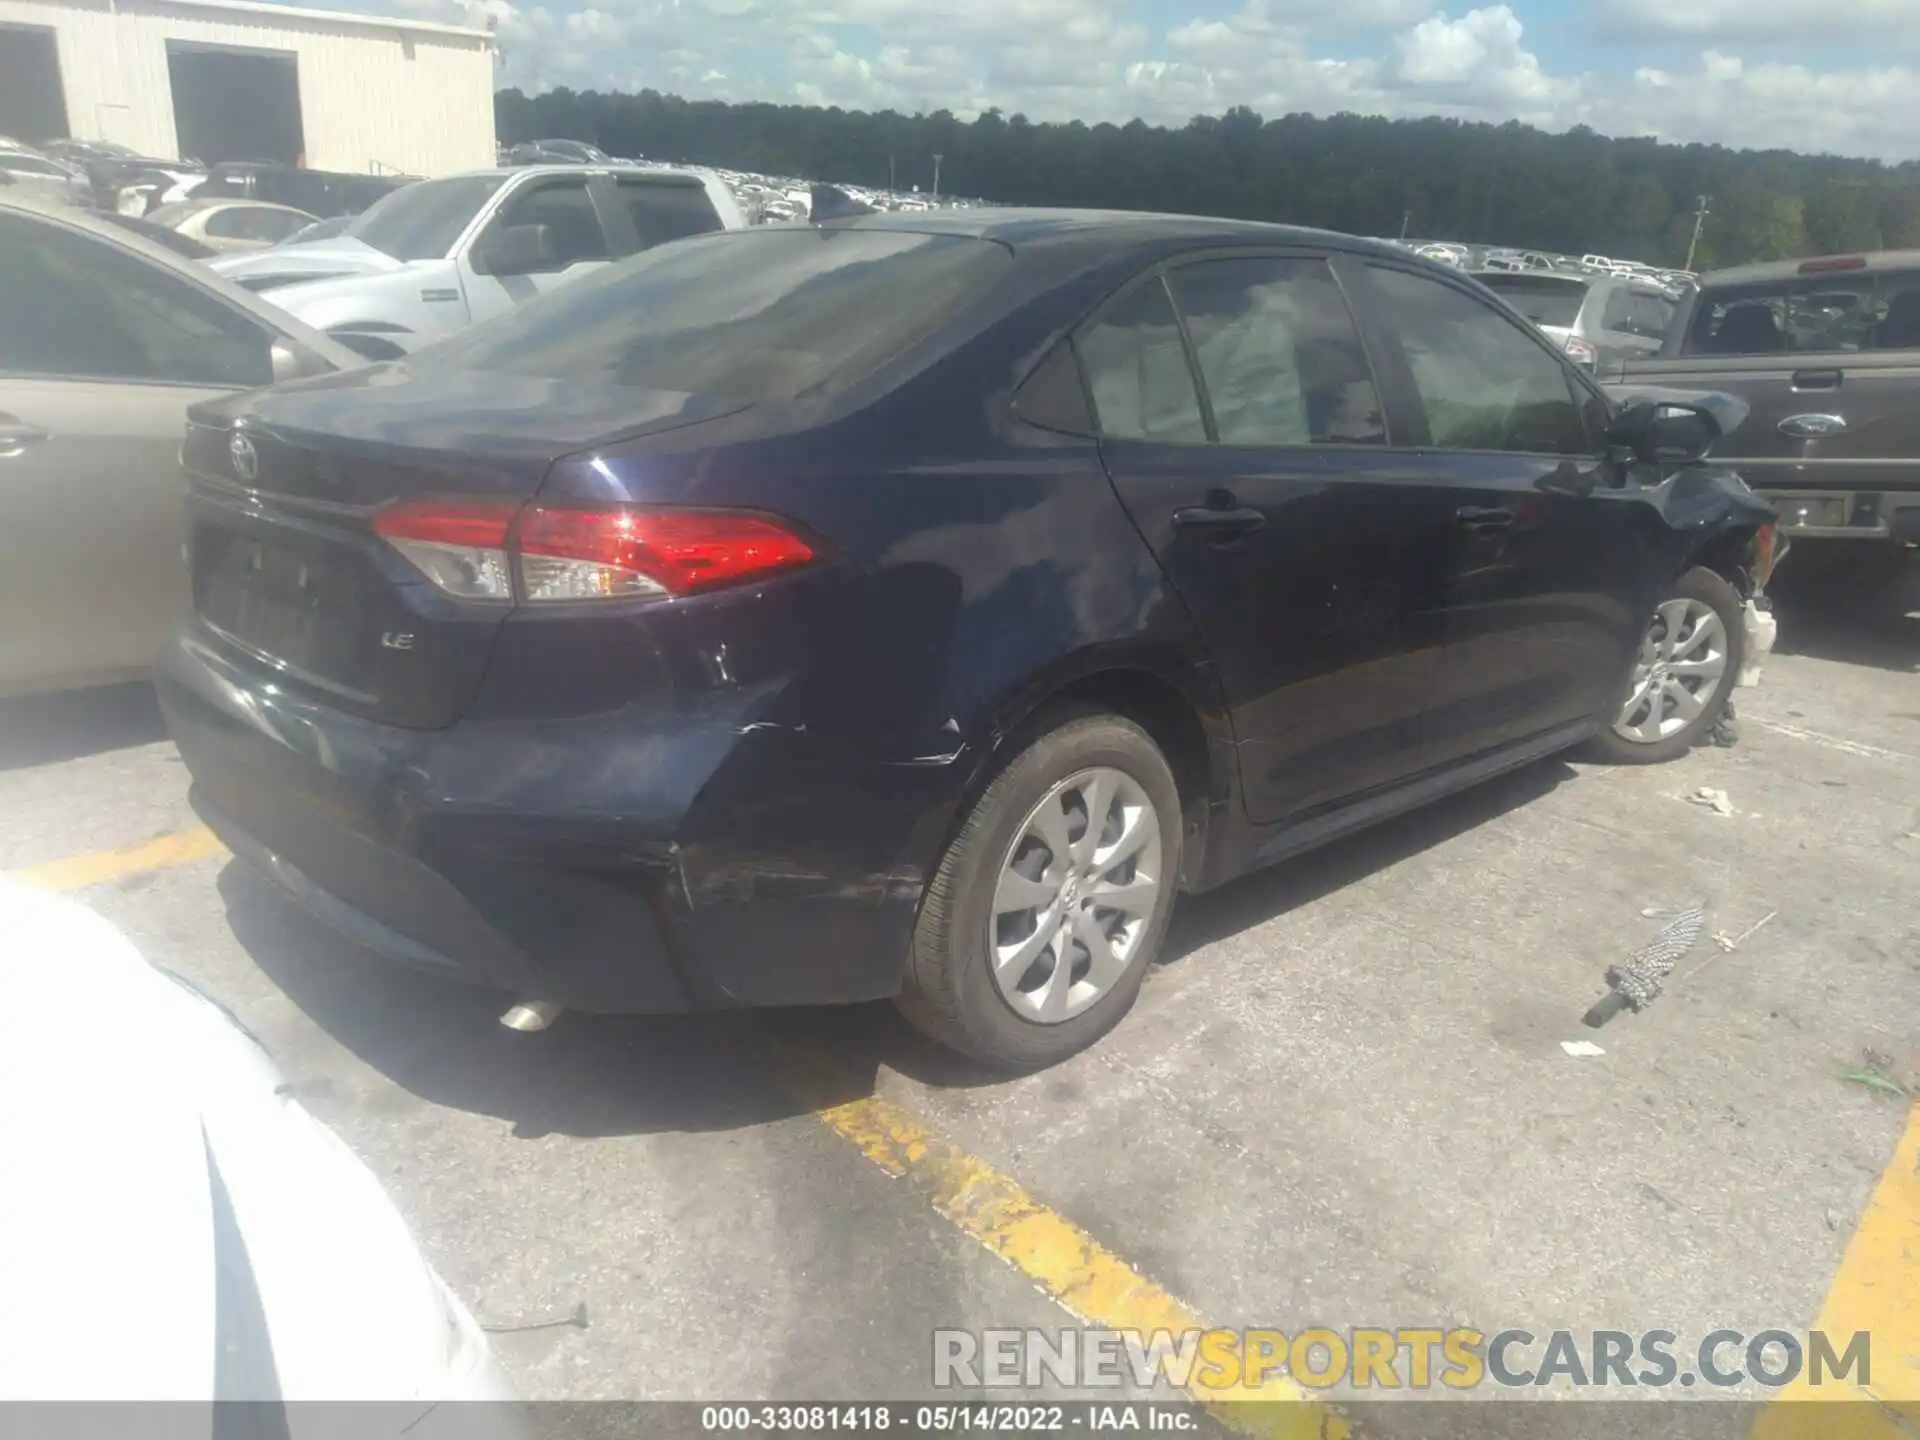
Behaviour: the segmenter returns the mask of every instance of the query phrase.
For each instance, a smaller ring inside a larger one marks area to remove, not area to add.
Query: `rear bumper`
[[[1774,505],[1779,513],[1779,528],[1784,535],[1796,539],[1846,539],[1920,542],[1920,491],[1889,491],[1774,488],[1756,488],[1754,492]]]
[[[221,840],[303,907],[366,950],[418,969],[588,1011],[665,1013],[748,1004],[829,1003],[877,998],[897,990],[922,880],[898,858],[929,822],[927,786],[869,786],[793,750],[796,729],[748,722],[753,695],[658,733],[615,715],[551,721],[464,721],[442,731],[409,730],[355,718],[291,695],[190,633],[167,647],[155,677],[163,710],[193,780],[192,803]]]

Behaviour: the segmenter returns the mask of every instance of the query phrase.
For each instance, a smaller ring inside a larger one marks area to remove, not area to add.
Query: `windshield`
[[[1571,327],[1577,319],[1589,287],[1582,282],[1515,272],[1480,275],[1479,279],[1537,326]]]
[[[998,280],[1011,265],[1011,253],[996,243],[966,237],[873,230],[791,230],[734,232],[674,242],[531,303],[441,346],[437,353],[462,367],[750,400],[795,395],[831,382],[852,380],[899,356]]]
[[[398,260],[407,261],[444,258],[478,212],[506,181],[503,176],[477,175],[414,183],[385,196],[353,221],[342,233]]]

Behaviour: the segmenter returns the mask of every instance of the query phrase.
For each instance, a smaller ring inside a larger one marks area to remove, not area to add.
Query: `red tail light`
[[[751,580],[811,563],[816,553],[806,541],[773,520],[742,512],[719,510],[666,510],[629,506],[571,509],[492,502],[424,501],[403,503],[380,513],[373,527],[441,589],[460,598],[534,603],[683,595]]]

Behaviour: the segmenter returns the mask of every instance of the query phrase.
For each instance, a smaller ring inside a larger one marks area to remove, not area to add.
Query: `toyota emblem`
[[[254,445],[244,432],[235,431],[229,442],[229,456],[234,473],[243,481],[251,482],[257,479],[259,471],[259,459]]]

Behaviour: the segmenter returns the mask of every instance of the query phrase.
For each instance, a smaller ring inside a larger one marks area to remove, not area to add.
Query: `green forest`
[[[529,96],[510,88],[497,95],[497,126],[503,143],[546,137],[580,138],[612,154],[878,187],[933,189],[935,154],[943,193],[1008,204],[1143,209],[1273,220],[1362,234],[1498,244],[1678,265],[1685,260],[1701,195],[1710,197],[1694,268],[1844,251],[1920,246],[1920,165],[1604,137],[1582,127],[1555,135],[1514,122],[1497,126],[1444,119],[1394,120],[1353,115],[1264,117],[1243,106],[1175,128],[1130,124],[1038,123],[992,110],[967,123],[944,111],[915,115],[787,105],[691,101],[645,89],[636,95],[562,89]]]

